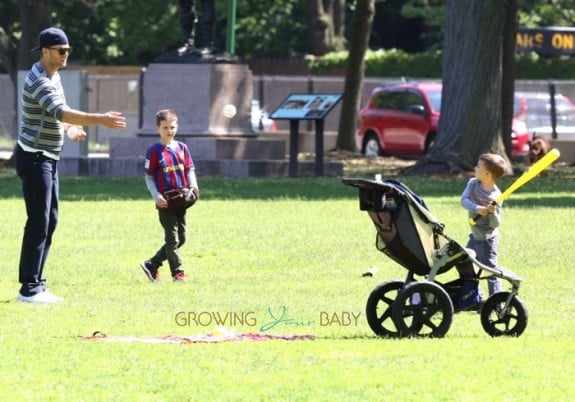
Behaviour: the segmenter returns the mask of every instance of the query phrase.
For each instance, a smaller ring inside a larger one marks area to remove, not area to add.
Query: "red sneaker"
[[[184,271],[177,271],[173,276],[173,281],[176,282],[185,282],[185,276]]]

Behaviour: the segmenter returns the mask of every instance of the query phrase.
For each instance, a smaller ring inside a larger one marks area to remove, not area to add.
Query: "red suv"
[[[381,86],[374,89],[366,105],[359,112],[359,128],[356,133],[356,146],[367,156],[396,155],[421,155],[427,153],[436,136],[440,115],[442,84],[435,82],[424,82],[420,83],[406,83]],[[530,135],[525,124],[517,119],[513,119],[512,136],[512,156],[521,157],[527,155],[528,151]]]

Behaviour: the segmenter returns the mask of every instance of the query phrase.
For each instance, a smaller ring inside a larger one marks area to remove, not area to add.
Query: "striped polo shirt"
[[[18,143],[25,151],[34,152],[42,152],[47,156],[53,159],[58,159],[64,145],[64,130],[61,120],[64,110],[68,109],[60,76],[57,71],[50,77],[40,62],[36,62],[25,79],[22,100],[22,120],[21,129],[18,136]]]

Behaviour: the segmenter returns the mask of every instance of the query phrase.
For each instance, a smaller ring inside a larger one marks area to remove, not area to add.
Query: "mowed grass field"
[[[205,400],[356,401],[568,401],[574,399],[575,333],[574,259],[575,187],[573,179],[540,177],[520,190],[504,203],[500,264],[524,278],[519,295],[530,313],[527,328],[520,338],[491,338],[483,331],[478,313],[456,313],[450,330],[443,339],[380,339],[372,333],[365,319],[365,304],[371,290],[384,280],[404,279],[407,271],[375,249],[375,230],[367,214],[359,209],[356,189],[343,185],[340,178],[302,179],[245,179],[199,178],[203,197],[188,213],[188,240],[182,250],[188,283],[172,283],[164,266],[161,283],[151,284],[137,266],[161,245],[163,233],[142,179],[61,178],[60,222],[46,269],[49,289],[66,299],[62,304],[47,306],[17,303],[19,252],[25,216],[19,181],[9,169],[0,174],[0,256],[0,391],[0,400],[149,401],[201,401]],[[440,179],[397,177],[424,198],[432,213],[446,225],[446,233],[465,244],[468,231],[466,213],[458,204],[466,178]],[[171,344],[82,340],[98,330],[112,337],[194,336],[217,331],[217,320],[231,332],[282,335],[314,335],[313,340]],[[363,271],[375,266],[379,270],[374,277],[361,277]],[[504,189],[513,178],[506,178],[500,185]]]

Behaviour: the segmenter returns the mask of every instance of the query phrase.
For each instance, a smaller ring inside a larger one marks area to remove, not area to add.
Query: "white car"
[[[515,101],[514,108],[515,118],[521,120],[525,123],[532,134],[547,138],[552,140],[551,113],[551,108],[550,95],[545,92],[517,92],[515,95]],[[567,139],[571,140],[575,139],[575,106],[568,97],[561,94],[555,94],[555,105],[556,127],[557,139]]]
[[[262,131],[269,132],[277,132],[277,126],[275,121],[269,118],[269,114],[265,110],[261,108],[259,100],[252,100],[251,111],[251,123],[252,129],[256,132]]]

